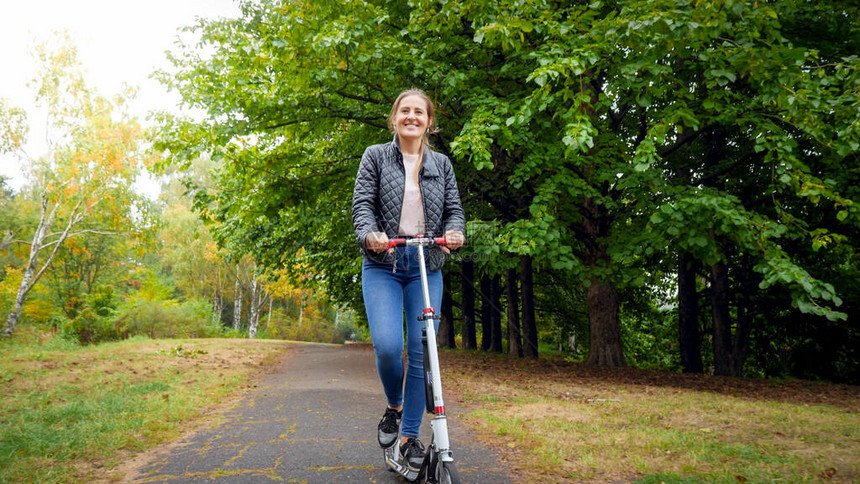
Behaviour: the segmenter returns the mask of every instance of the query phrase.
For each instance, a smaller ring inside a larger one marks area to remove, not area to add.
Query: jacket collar
[[[423,176],[428,177],[439,177],[440,171],[437,165],[435,157],[432,154],[432,150],[425,144],[423,147],[422,166]],[[395,134],[391,143],[395,151],[400,154],[402,160],[402,152],[399,143],[399,139],[396,134]]]

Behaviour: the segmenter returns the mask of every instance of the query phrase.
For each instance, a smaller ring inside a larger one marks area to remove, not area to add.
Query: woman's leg
[[[407,356],[408,364],[406,376],[404,405],[401,432],[402,437],[418,437],[419,429],[425,410],[425,390],[423,376],[423,347],[421,341],[422,331],[425,321],[417,319],[423,314],[424,302],[419,271],[416,260],[410,267],[408,280],[404,292],[405,314],[407,330]],[[428,282],[431,304],[438,314],[441,306],[442,290],[442,276],[441,271],[428,272]],[[438,320],[434,326],[438,330]]]
[[[398,408],[403,402],[403,379],[404,371],[402,354],[403,350],[403,290],[396,273],[391,272],[393,267],[365,260],[362,272],[362,287],[365,306],[367,313],[369,328],[376,358],[377,369],[389,406]]]

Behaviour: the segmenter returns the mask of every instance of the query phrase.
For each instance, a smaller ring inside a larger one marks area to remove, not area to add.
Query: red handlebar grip
[[[395,238],[389,240],[388,244],[388,248],[390,249],[397,246],[401,245],[405,245],[407,240],[406,238]],[[446,246],[447,244],[446,238],[444,236],[442,237],[433,238],[434,244],[442,246]]]
[[[395,238],[388,241],[388,248],[390,249],[399,245],[401,245],[405,244],[406,239],[402,238]]]

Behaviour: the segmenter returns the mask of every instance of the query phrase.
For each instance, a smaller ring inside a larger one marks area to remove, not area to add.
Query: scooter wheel
[[[439,484],[460,484],[461,482],[455,466],[453,462],[441,462],[436,468],[436,482]]]

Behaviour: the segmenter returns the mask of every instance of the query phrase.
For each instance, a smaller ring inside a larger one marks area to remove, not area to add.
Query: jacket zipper
[[[418,176],[419,191],[421,194],[422,211],[425,217],[424,224],[424,237],[431,237],[434,235],[427,233],[428,223],[428,219],[426,209],[426,198],[423,187],[423,174],[426,160],[422,160],[422,164]],[[431,248],[429,245],[426,252],[425,250],[425,260],[427,254]]]
[[[396,155],[398,156],[399,166],[403,172],[404,180],[404,199],[405,197],[405,190],[406,176],[405,165],[403,161],[402,154],[398,147]],[[397,253],[397,249],[395,246],[393,255],[394,255],[392,266],[392,273],[396,275]],[[399,217],[397,221],[399,232],[399,222],[400,224]],[[402,200],[401,202],[401,217],[402,215]],[[420,185],[420,178],[419,183]]]

